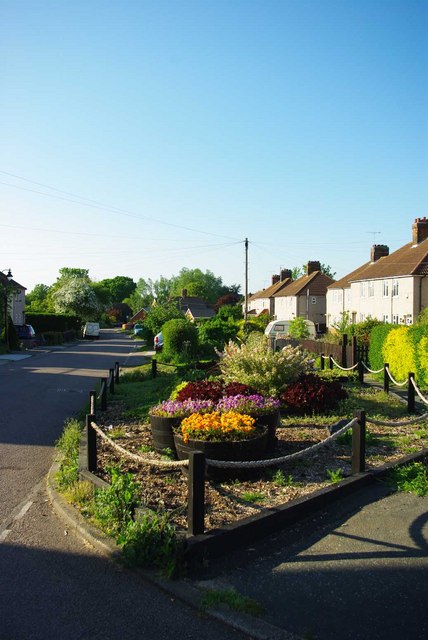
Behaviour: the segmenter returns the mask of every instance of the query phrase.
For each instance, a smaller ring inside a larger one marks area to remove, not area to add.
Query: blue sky
[[[410,241],[413,218],[428,215],[428,1],[246,0],[117,1],[105,0],[3,0],[0,6],[0,120],[0,268],[11,268],[16,279],[30,290],[38,283],[53,284],[61,267],[83,267],[94,280],[122,275],[155,279],[176,274],[184,267],[213,271],[226,284],[244,284],[244,239],[249,239],[249,289],[253,292],[270,284],[272,274],[315,259],[330,265],[340,278],[368,259],[372,243],[388,244],[391,251]]]

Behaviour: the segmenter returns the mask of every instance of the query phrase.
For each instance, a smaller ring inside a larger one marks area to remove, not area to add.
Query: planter
[[[256,416],[256,425],[261,426],[266,426],[268,430],[268,447],[274,446],[277,441],[276,433],[276,429],[279,425],[280,415],[279,408],[273,412],[257,416]]]
[[[268,429],[265,427],[254,437],[242,440],[230,441],[214,441],[194,440],[190,439],[186,444],[181,435],[174,433],[174,441],[178,459],[182,460],[187,459],[191,451],[202,451],[205,455],[206,459],[230,461],[245,461],[262,459],[268,445]],[[217,468],[207,464],[207,474],[216,479],[223,479],[245,475],[254,474],[254,470],[223,469]]]
[[[162,452],[166,449],[169,449],[176,453],[173,433],[173,429],[179,426],[182,418],[154,416],[150,415],[150,424],[152,435],[153,445],[156,451]]]

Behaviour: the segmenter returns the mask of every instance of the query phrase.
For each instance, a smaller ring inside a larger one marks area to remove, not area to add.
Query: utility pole
[[[248,238],[246,238],[245,241],[245,293],[244,316],[244,321],[247,322],[248,310]]]

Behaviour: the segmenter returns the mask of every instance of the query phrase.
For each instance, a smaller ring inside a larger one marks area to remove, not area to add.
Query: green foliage
[[[388,478],[388,482],[397,490],[412,493],[422,497],[428,495],[428,477],[427,466],[422,462],[416,462],[403,466],[397,467],[391,471]]]
[[[256,318],[247,319],[247,321],[243,320],[238,321],[239,330],[238,331],[237,338],[242,341],[246,341],[251,333],[255,332],[258,333],[264,333],[267,325],[271,319],[271,317],[267,315],[263,315]]]
[[[247,491],[242,493],[242,499],[250,503],[258,503],[262,502],[266,500],[266,496],[262,493],[258,491]]]
[[[408,327],[409,336],[415,356],[415,368],[414,372],[418,385],[423,388],[428,388],[428,324],[417,324],[412,326]]]
[[[64,334],[61,332],[50,331],[43,333],[43,336],[45,344],[50,346],[53,345],[60,345],[64,343]]]
[[[383,346],[389,332],[394,329],[394,325],[388,324],[383,324],[374,327],[370,333],[369,357],[370,367],[374,370],[378,370],[382,368],[385,362],[383,352]]]
[[[119,539],[119,536],[125,531],[128,524],[131,520],[139,497],[139,486],[132,473],[124,473],[117,467],[112,467],[108,470],[111,477],[111,484],[107,489],[95,489],[93,516],[101,528],[104,532]]]
[[[208,270],[204,273],[199,269],[194,269],[182,268],[178,276],[171,278],[171,294],[177,296],[181,296],[183,289],[187,290],[187,295],[200,297],[213,305],[223,293],[224,289],[221,277],[216,277],[212,272]]]
[[[44,284],[37,284],[32,291],[27,294],[25,298],[26,302],[26,313],[31,312],[39,312],[50,311],[49,306],[48,297],[49,287]]]
[[[52,294],[52,300],[54,308],[57,313],[69,313],[78,315],[84,320],[93,320],[98,318],[100,308],[94,291],[86,278],[75,276],[69,276],[64,281]]]
[[[113,306],[117,303],[121,303],[135,291],[137,285],[132,278],[125,276],[115,276],[117,277],[102,280],[97,283],[98,286],[103,288],[109,292],[109,304]]]
[[[256,601],[248,597],[240,595],[235,589],[231,588],[226,590],[204,589],[201,604],[202,609],[209,609],[224,605],[228,606],[232,610],[238,612],[256,616],[261,615],[264,611],[263,607]]]
[[[336,483],[340,482],[343,478],[343,473],[342,469],[339,468],[335,470],[326,469],[326,474],[328,478],[332,483]]]
[[[302,317],[296,317],[290,321],[289,328],[289,333],[292,338],[297,339],[305,339],[309,337],[309,330],[304,318]]]
[[[226,347],[224,356],[219,363],[225,382],[233,382],[238,381],[251,386],[264,395],[277,397],[285,385],[297,379],[307,366],[308,356],[298,347],[287,346],[281,351],[274,352],[269,348],[267,336],[259,333],[252,333],[248,338],[247,342],[241,345],[231,343]]]
[[[178,568],[181,546],[178,541],[175,529],[171,523],[167,513],[160,513],[147,509],[134,521],[129,519],[117,540],[122,546],[122,550],[125,560],[131,565],[160,568],[167,577],[172,577]]]
[[[37,333],[43,333],[51,331],[56,332],[61,332],[73,330],[77,332],[80,330],[82,322],[81,318],[77,315],[71,314],[43,313],[26,313],[26,323],[32,325]]]
[[[295,483],[293,476],[290,474],[286,476],[281,469],[277,469],[273,474],[271,478],[272,482],[276,485],[282,487],[292,487]]]
[[[349,334],[352,325],[351,318],[349,312],[345,311],[340,313],[340,320],[332,325],[332,326],[336,333],[340,334],[341,338],[345,334]]]
[[[351,325],[349,329],[349,336],[355,336],[357,340],[357,344],[369,346],[371,333],[374,327],[385,325],[381,320],[374,318],[368,317],[365,321]]]
[[[195,325],[183,318],[179,319],[173,319],[168,321],[163,325],[162,330],[164,340],[164,344],[162,354],[162,358],[166,361],[185,362],[190,360],[195,357],[198,347],[198,331]]]
[[[210,354],[214,356],[215,352],[215,349],[222,350],[229,341],[236,339],[238,331],[238,323],[231,318],[223,319],[220,315],[200,323],[198,324],[199,342],[202,346],[206,345]]]
[[[183,319],[184,316],[175,303],[166,303],[164,304],[158,304],[152,307],[146,318],[144,319],[143,324],[154,336],[162,330],[164,324],[171,319]]]
[[[385,362],[389,363],[389,369],[392,375],[398,382],[402,382],[407,379],[409,372],[415,372],[416,367],[415,354],[412,342],[409,335],[408,327],[404,326],[399,326],[390,331],[386,337],[382,349],[382,354]]]
[[[63,489],[69,487],[78,481],[78,469],[79,447],[82,429],[81,423],[75,419],[70,419],[65,424],[63,432],[56,444],[57,449],[62,453],[62,457],[56,479],[60,488]]]

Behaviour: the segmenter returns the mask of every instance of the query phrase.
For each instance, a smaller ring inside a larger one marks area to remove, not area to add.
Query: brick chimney
[[[280,276],[277,274],[276,274],[272,276],[272,285],[273,285],[279,282],[280,280]]]
[[[377,244],[371,246],[370,261],[373,263],[380,259],[378,258],[384,257],[389,255],[389,247],[385,245],[375,245]]]
[[[428,221],[426,217],[422,218],[416,218],[412,226],[412,235],[413,245],[417,245],[428,238]]]
[[[292,277],[292,273],[290,269],[282,269],[280,273],[280,281],[282,282],[286,280],[287,278],[291,279]]]
[[[307,270],[306,275],[310,275],[314,272],[316,271],[320,271],[320,262],[318,261],[308,261],[307,266]]]

